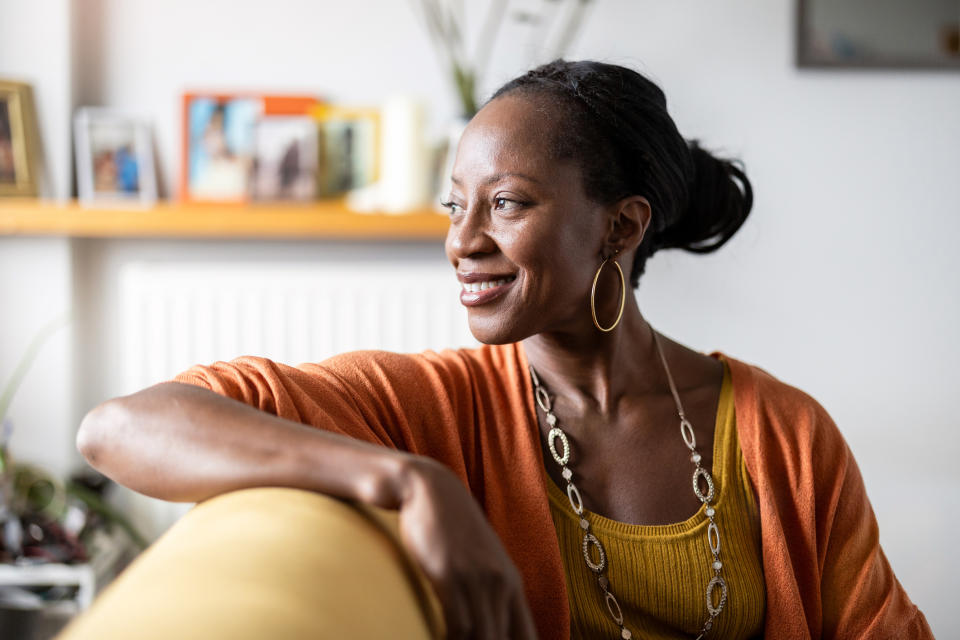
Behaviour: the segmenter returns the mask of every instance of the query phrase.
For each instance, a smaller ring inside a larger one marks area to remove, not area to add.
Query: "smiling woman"
[[[601,63],[555,61],[509,82],[476,114],[463,135],[453,171],[446,253],[462,286],[460,297],[481,348],[407,354],[355,352],[295,368],[252,356],[193,368],[167,383],[98,406],[85,417],[77,443],[94,466],[137,491],[169,500],[199,501],[236,490],[269,485],[303,489],[396,511],[390,533],[437,598],[448,635],[454,638],[753,638],[931,638],[925,618],[903,592],[879,546],[877,528],[856,463],[832,420],[815,400],[754,367],[722,354],[704,355],[662,336],[645,320],[632,294],[651,254],[672,247],[700,253],[718,249],[744,224],[752,205],[751,185],[739,164],[716,158],[678,133],[659,87],[630,69]],[[369,601],[359,613],[338,618],[337,636],[365,637],[351,625],[371,616]],[[348,572],[350,559],[311,574],[366,579]]]

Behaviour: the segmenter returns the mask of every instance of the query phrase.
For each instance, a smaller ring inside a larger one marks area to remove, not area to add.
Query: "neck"
[[[574,331],[541,332],[522,341],[528,360],[552,395],[561,397],[579,410],[599,412],[605,419],[615,415],[619,400],[629,391],[633,394],[659,391],[664,384],[662,368],[653,340],[652,329],[642,315],[632,298],[627,305],[620,323],[613,331],[606,333],[599,331],[588,319],[589,327]]]

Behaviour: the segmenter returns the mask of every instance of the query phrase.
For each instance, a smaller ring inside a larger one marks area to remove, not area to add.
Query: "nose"
[[[477,254],[490,253],[496,250],[496,243],[490,233],[490,215],[480,207],[475,206],[464,211],[462,215],[452,218],[446,240],[446,250],[451,261],[462,259]]]

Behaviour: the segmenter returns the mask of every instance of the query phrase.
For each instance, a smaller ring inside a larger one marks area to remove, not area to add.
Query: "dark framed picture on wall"
[[[797,62],[800,67],[834,68],[929,69],[960,70],[960,0],[888,0],[878,3],[873,0],[797,0]]]
[[[0,80],[0,196],[32,197],[37,195],[38,147],[36,120],[31,85],[19,82]]]
[[[130,206],[149,207],[156,203],[157,191],[153,160],[153,149],[149,126],[136,118],[125,114],[106,109],[88,107],[78,110],[75,117],[75,143],[78,191],[80,203],[86,206]]]

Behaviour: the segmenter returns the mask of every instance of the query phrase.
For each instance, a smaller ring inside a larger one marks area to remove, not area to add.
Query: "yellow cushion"
[[[226,494],[197,505],[111,584],[84,615],[69,626],[58,639],[73,640],[228,638],[232,640],[272,638],[423,638],[440,637],[443,632],[436,599],[396,541],[396,514],[356,507],[313,492],[280,488],[258,488]]]

